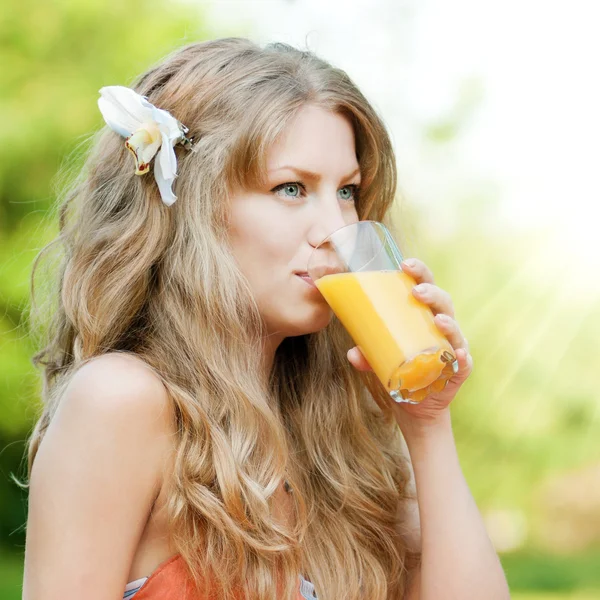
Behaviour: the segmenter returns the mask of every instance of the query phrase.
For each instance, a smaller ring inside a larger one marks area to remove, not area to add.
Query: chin
[[[298,311],[286,316],[289,318],[282,318],[280,330],[285,331],[288,337],[304,335],[318,332],[327,327],[331,321],[333,316],[333,311],[326,305],[317,309],[313,307],[312,310]],[[301,312],[304,314],[299,314]]]
[[[328,326],[332,319],[333,313],[330,311],[326,319],[322,318],[318,320],[314,320],[311,322],[306,324],[305,330],[303,334],[315,333],[324,329]]]

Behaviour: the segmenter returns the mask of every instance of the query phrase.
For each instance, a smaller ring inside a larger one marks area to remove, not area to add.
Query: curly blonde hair
[[[130,353],[141,359],[160,377],[169,393],[178,426],[175,468],[167,484],[172,541],[198,583],[218,573],[220,599],[230,598],[236,588],[243,589],[246,598],[272,600],[293,595],[300,572],[308,573],[320,599],[336,598],[382,600],[403,596],[409,554],[398,519],[398,506],[406,497],[410,471],[399,429],[385,403],[385,392],[372,375],[358,374],[345,357],[351,342],[336,318],[321,332],[287,339],[279,346],[269,378],[261,374],[259,349],[264,327],[249,287],[230,252],[227,226],[228,200],[235,191],[264,182],[268,149],[306,103],[346,116],[352,124],[363,184],[357,209],[360,219],[386,220],[396,193],[396,164],[391,142],[382,120],[345,72],[310,53],[279,42],[260,47],[249,39],[233,37],[183,45],[150,69],[130,87],[187,125],[196,143],[191,153],[176,145],[179,173],[174,187],[179,200],[171,207],[163,205],[154,178],[133,176],[133,163],[121,137],[105,127],[95,135],[83,167],[66,189],[59,205],[59,236],[39,252],[33,267],[32,284],[38,261],[51,246],[62,247],[50,319],[40,320],[44,348],[32,357],[35,365],[43,367],[43,411],[29,440],[29,477],[36,452],[71,377],[85,362],[106,352]],[[297,519],[288,526],[275,521],[271,510],[272,496],[285,477],[292,486]]]

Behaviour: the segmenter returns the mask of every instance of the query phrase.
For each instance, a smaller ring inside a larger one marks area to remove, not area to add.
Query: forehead
[[[266,163],[268,172],[272,173],[287,165],[316,174],[333,172],[348,175],[359,166],[356,156],[354,132],[350,121],[342,115],[311,105],[303,107],[288,126],[273,144],[267,155]]]

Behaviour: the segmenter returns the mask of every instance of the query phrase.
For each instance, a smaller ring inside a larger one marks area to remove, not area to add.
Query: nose
[[[354,217],[354,211],[344,210],[339,202],[333,202],[325,206],[321,207],[315,216],[314,222],[309,231],[308,238],[309,244],[314,248],[318,246],[321,242],[338,229],[356,220]]]

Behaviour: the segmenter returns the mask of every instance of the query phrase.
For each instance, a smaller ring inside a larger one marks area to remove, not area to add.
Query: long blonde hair
[[[196,143],[193,153],[176,146],[179,173],[174,186],[178,199],[170,208],[163,205],[153,176],[134,177],[132,160],[121,137],[106,127],[97,134],[82,170],[60,198],[60,235],[35,258],[32,280],[40,257],[54,244],[64,249],[57,275],[56,304],[42,349],[32,358],[36,366],[43,365],[43,411],[29,440],[29,477],[36,452],[70,378],[83,363],[106,352],[130,353],[144,360],[166,385],[178,425],[175,468],[169,485],[168,506],[172,540],[199,586],[205,577],[218,575],[220,599],[243,589],[250,599],[292,598],[300,572],[309,574],[320,600],[341,598],[379,600],[401,597],[405,584],[407,549],[398,533],[397,510],[405,495],[409,472],[398,427],[381,399],[382,390],[372,375],[358,374],[345,357],[351,341],[336,319],[319,333],[286,339],[278,349],[268,381],[261,374],[259,346],[264,332],[257,306],[229,250],[226,228],[228,201],[234,191],[263,181],[267,151],[302,106],[310,103],[345,116],[352,123],[363,184],[358,209],[360,219],[385,220],[396,193],[396,160],[384,123],[345,72],[306,51],[276,42],[262,48],[246,38],[225,38],[182,46],[141,76],[131,87],[187,125]],[[271,509],[272,495],[285,478],[291,483],[297,518],[288,526],[275,521]]]

